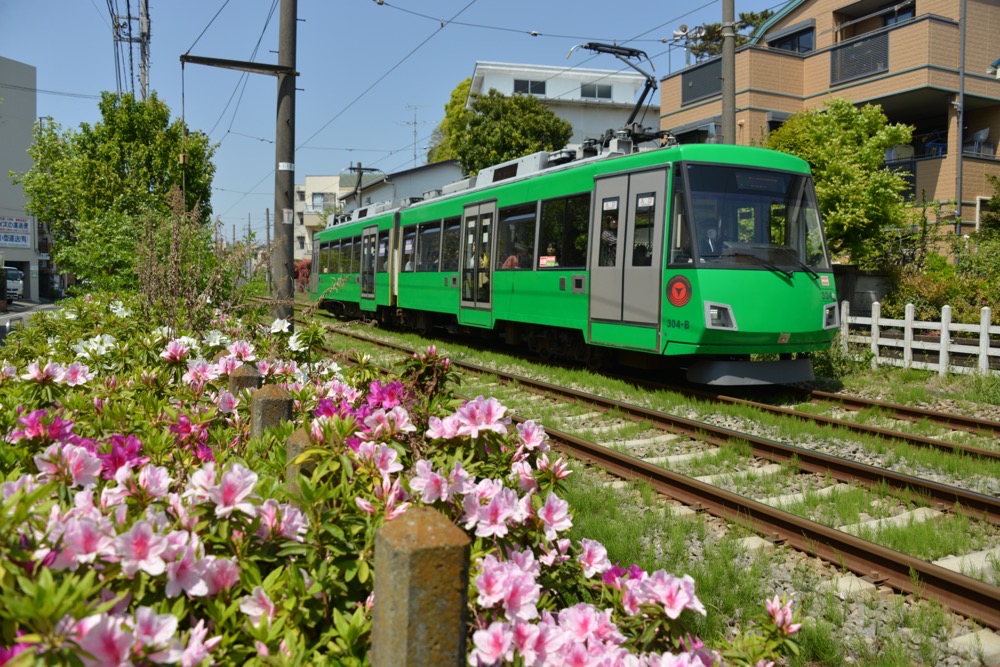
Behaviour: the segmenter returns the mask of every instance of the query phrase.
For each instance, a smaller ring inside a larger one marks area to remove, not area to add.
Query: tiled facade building
[[[914,126],[912,143],[887,151],[886,163],[913,173],[911,195],[918,201],[950,203],[953,211],[960,187],[962,233],[976,229],[980,205],[994,193],[986,175],[1000,175],[997,147],[1000,142],[1000,7],[998,0],[911,0],[889,4],[881,0],[792,0],[777,10],[773,16],[736,55],[736,138],[721,137],[721,58],[713,58],[671,74],[661,80],[661,128],[669,130],[683,143],[728,140],[744,146],[756,142],[794,113],[821,106],[835,96],[859,104],[879,104],[890,121]]]

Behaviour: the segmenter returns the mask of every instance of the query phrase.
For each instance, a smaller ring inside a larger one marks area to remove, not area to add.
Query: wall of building
[[[30,170],[33,162],[27,152],[32,143],[34,126],[37,119],[37,110],[35,89],[37,84],[36,67],[0,56],[0,80],[9,85],[0,90],[4,102],[0,106],[0,194],[0,251],[3,255],[4,264],[15,266],[24,273],[24,299],[37,300],[39,293],[39,257],[37,251],[38,230],[36,220],[27,214],[25,207],[26,202],[22,187],[12,183],[8,176],[9,171],[24,172]]]

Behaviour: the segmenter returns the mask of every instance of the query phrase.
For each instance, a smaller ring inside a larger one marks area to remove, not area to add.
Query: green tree
[[[454,137],[461,137],[468,125],[469,111],[465,108],[471,86],[471,77],[460,82],[452,92],[449,101],[445,106],[445,115],[438,127],[434,130],[431,141],[431,146],[428,152],[428,163],[434,163],[452,159],[458,159],[454,144]]]
[[[1000,239],[1000,178],[992,175],[986,175],[995,190],[987,203],[986,210],[981,214],[980,233],[985,237]]]
[[[721,23],[711,23],[701,26],[704,32],[699,40],[690,46],[691,53],[699,60],[712,57],[721,54],[723,39]],[[747,43],[751,35],[773,15],[772,10],[765,10],[761,12],[740,12],[734,27],[735,33],[735,44],[737,48]]]
[[[485,167],[520,157],[537,151],[562,149],[573,133],[572,124],[560,118],[534,96],[518,94],[508,97],[495,90],[490,90],[487,94],[474,96],[471,106],[467,124],[460,132],[453,132],[451,136],[452,145],[465,171],[473,175]]]
[[[211,160],[214,149],[202,132],[189,133],[180,119],[171,121],[169,108],[153,93],[147,101],[136,101],[132,96],[104,92],[99,105],[102,119],[92,126],[84,122],[76,132],[49,121],[37,124],[33,143],[29,150],[34,165],[28,172],[10,174],[15,183],[23,184],[28,211],[50,226],[53,233],[52,257],[57,265],[81,278],[117,289],[135,282],[135,245],[139,231],[127,232],[144,215],[170,215],[168,195],[173,188],[185,191],[185,204],[201,222],[209,221],[211,184],[215,168]]]
[[[909,186],[902,175],[883,166],[885,151],[892,146],[910,143],[913,128],[900,124],[889,124],[879,105],[856,106],[844,99],[833,99],[823,108],[812,109],[793,115],[780,127],[769,134],[765,142],[767,147],[797,155],[810,163],[815,179],[817,196],[829,245],[835,255],[848,255],[851,261],[869,268],[883,233],[909,223],[909,213],[902,194]]]

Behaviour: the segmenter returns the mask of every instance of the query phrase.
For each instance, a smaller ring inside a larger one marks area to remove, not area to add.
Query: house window
[[[521,79],[514,79],[514,93],[538,95],[544,96],[546,93],[546,81],[536,81]]]
[[[303,236],[297,236],[298,243],[299,245],[299,249],[302,250],[305,248],[305,237]]]
[[[305,192],[302,190],[297,190],[296,193],[296,197],[298,201],[300,201],[304,202],[305,200]]]
[[[899,7],[887,14],[883,18],[883,25],[888,26],[914,18],[915,14],[915,9],[913,3],[911,3],[904,7]]]
[[[606,99],[610,100],[612,97],[612,86],[609,84],[600,84],[593,83],[589,84],[581,84],[581,98]]]
[[[799,53],[808,53],[813,51],[815,47],[814,33],[814,29],[810,29],[794,33],[790,35],[784,36],[768,44],[771,49],[782,50]]]

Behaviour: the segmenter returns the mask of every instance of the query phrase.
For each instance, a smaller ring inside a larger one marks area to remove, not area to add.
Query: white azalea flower
[[[290,337],[288,342],[288,346],[290,350],[294,352],[298,352],[306,350],[307,348],[300,340],[298,331]]]
[[[287,319],[282,318],[278,318],[271,324],[270,331],[272,333],[286,333],[290,330],[291,324]]]

